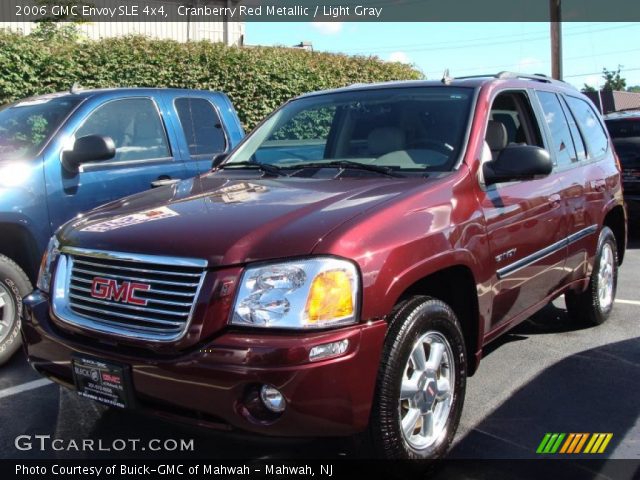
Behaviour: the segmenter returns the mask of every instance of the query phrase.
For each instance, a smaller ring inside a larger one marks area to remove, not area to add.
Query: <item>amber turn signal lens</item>
[[[315,277],[311,286],[306,305],[307,322],[329,321],[354,315],[354,308],[352,294],[352,280],[347,272],[340,270],[334,270],[321,273]]]

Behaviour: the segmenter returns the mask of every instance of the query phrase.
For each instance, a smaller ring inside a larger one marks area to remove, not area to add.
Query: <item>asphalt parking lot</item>
[[[606,432],[614,434],[602,458],[640,459],[640,286],[640,238],[631,239],[625,263],[621,269],[615,311],[607,323],[597,328],[578,329],[568,321],[560,299],[491,345],[476,375],[469,379],[465,406],[460,427],[450,454],[451,458],[500,459],[539,458],[535,451],[546,432]],[[183,454],[190,458],[273,458],[348,457],[352,455],[347,443],[338,440],[284,441],[263,441],[250,437],[206,432],[138,415],[134,412],[108,410],[44,380],[28,367],[23,355],[17,355],[0,373],[0,458],[87,458],[95,456],[144,457],[155,455],[151,452],[96,452],[17,450],[14,439],[20,435],[49,435],[53,438],[78,441],[85,438],[101,439],[108,443],[117,438],[194,439],[195,451]]]

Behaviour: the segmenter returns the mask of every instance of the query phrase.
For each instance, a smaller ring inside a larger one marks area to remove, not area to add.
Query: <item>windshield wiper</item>
[[[266,163],[260,163],[248,161],[243,162],[236,162],[224,164],[218,167],[219,170],[236,168],[240,169],[245,168],[260,170],[264,173],[275,176],[285,176],[285,175],[278,166]]]
[[[292,168],[300,169],[313,168],[330,168],[351,169],[355,169],[379,173],[385,175],[393,177],[402,177],[404,176],[395,171],[391,167],[387,167],[361,163],[347,160],[339,160],[341,161],[321,162],[316,162],[292,166]]]

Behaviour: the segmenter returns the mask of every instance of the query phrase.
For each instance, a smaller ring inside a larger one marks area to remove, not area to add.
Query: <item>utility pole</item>
[[[555,79],[562,80],[563,73],[562,70],[562,37],[561,14],[561,0],[549,0],[550,16],[551,55],[552,77]]]

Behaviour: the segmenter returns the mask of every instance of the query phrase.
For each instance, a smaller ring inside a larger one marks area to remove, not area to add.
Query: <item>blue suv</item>
[[[235,111],[227,95],[217,92],[169,89],[117,89],[77,91],[73,88],[71,92],[34,97],[3,107],[0,111],[0,364],[6,362],[19,347],[22,298],[31,292],[41,256],[51,235],[60,225],[82,212],[134,193],[165,185],[208,171],[214,158],[223,158],[245,135]]]

